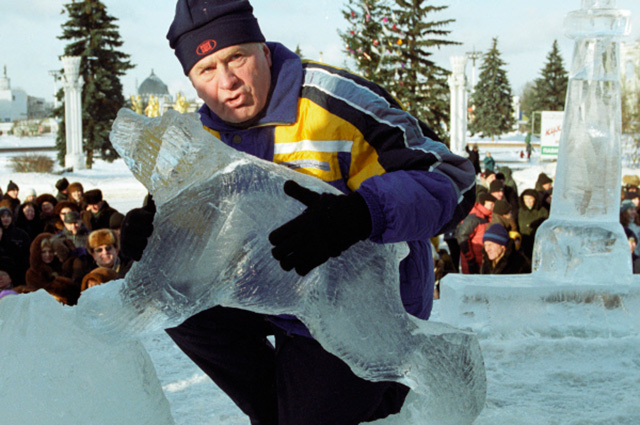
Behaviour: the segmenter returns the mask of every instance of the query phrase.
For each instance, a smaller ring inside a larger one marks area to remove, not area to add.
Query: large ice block
[[[135,264],[125,278],[84,292],[78,306],[83,321],[103,335],[120,338],[177,325],[195,313],[218,304],[271,314],[292,313],[305,323],[314,337],[329,351],[343,359],[357,375],[370,380],[394,380],[410,386],[417,400],[407,409],[417,409],[421,423],[470,424],[483,408],[486,394],[485,372],[480,348],[475,334],[443,324],[419,320],[406,313],[400,300],[398,264],[407,253],[406,244],[386,245],[362,242],[303,277],[283,271],[271,255],[267,235],[275,228],[302,212],[303,206],[283,193],[283,183],[290,178],[317,192],[331,192],[336,190],[319,180],[237,151],[227,146],[203,129],[197,115],[168,112],[160,118],[148,118],[123,109],[114,124],[111,136],[113,144],[135,175],[154,196],[158,210],[154,222],[154,230],[141,261]]]
[[[77,323],[74,309],[60,304],[43,289],[34,293],[4,297],[0,301],[0,352],[4,358],[0,372],[0,397],[3,406],[0,423],[7,425],[43,424],[52,425],[120,425],[124,424],[153,425],[169,425],[174,423],[170,409],[150,358],[140,342],[134,340],[116,344],[106,342]]]

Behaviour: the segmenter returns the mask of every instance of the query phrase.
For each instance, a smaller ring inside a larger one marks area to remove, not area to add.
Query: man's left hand
[[[369,237],[372,229],[371,219],[368,207],[362,196],[355,192],[345,195],[338,195],[326,193],[320,194],[312,191],[301,186],[294,181],[290,180],[285,182],[284,189],[286,194],[303,203],[307,208],[302,214],[275,230],[269,236],[269,240],[274,246],[272,253],[273,257],[280,262],[282,268],[286,271],[295,269],[298,274],[303,276],[316,267],[324,263],[331,257],[337,257],[345,250],[354,244]]]

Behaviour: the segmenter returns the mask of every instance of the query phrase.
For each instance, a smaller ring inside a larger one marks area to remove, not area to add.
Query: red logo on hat
[[[199,44],[196,50],[196,53],[201,56],[206,55],[210,53],[215,49],[216,45],[217,44],[215,40],[209,39]]]

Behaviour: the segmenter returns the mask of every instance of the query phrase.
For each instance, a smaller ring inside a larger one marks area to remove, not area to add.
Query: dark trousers
[[[264,315],[225,307],[214,307],[193,316],[176,328],[167,329],[167,333],[186,354],[222,389],[251,420],[251,425],[314,425],[319,424],[350,425],[382,418],[399,411],[409,390],[406,386],[393,382],[371,382],[358,377],[338,358],[324,350],[317,341],[305,337],[288,335],[282,330],[268,321]],[[267,335],[275,335],[276,348],[268,341]]]

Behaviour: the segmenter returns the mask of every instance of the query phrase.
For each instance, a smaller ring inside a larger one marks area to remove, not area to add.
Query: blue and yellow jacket
[[[423,319],[428,319],[432,308],[434,284],[433,262],[429,238],[458,223],[465,217],[475,200],[475,173],[470,161],[451,153],[430,128],[403,110],[394,98],[379,86],[346,71],[315,62],[302,63],[299,57],[280,44],[268,43],[272,56],[272,90],[268,104],[259,118],[246,128],[239,128],[224,122],[205,105],[199,110],[204,126],[228,145],[236,149],[319,178],[344,192],[358,191],[367,202],[372,218],[371,240],[379,243],[408,242],[411,254],[400,263],[401,296],[407,312]],[[292,333],[310,335],[300,321],[274,318],[276,323]]]

